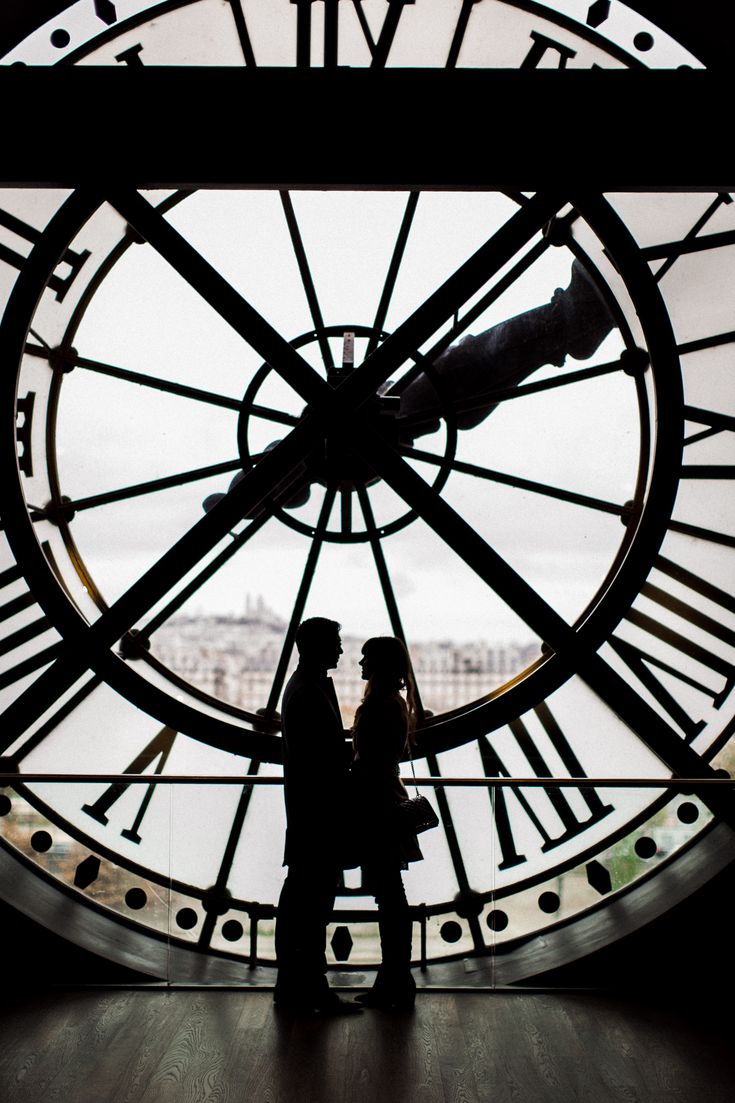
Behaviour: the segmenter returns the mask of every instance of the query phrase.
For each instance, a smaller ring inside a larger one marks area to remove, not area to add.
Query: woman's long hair
[[[357,725],[363,707],[374,694],[382,696],[399,695],[405,689],[408,726],[407,733],[406,749],[410,749],[414,744],[414,732],[418,717],[417,693],[408,652],[403,641],[396,637],[384,636],[369,638],[362,647],[362,654],[369,660],[370,672],[361,703],[356,712],[353,727],[353,732]]]

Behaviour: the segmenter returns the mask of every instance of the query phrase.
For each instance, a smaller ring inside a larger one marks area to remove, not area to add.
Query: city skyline
[[[280,664],[288,623],[277,619],[260,594],[246,596],[243,614],[181,614],[159,628],[150,643],[153,656],[176,675],[211,696],[255,713],[269,702],[276,708],[283,686],[276,685],[276,702],[271,701],[276,672]],[[524,644],[513,641],[494,643],[479,639],[459,641],[445,638],[431,641],[407,641],[423,707],[436,715],[482,697],[519,673],[539,656],[538,644],[531,641]],[[344,725],[349,727],[364,688],[359,661],[365,637],[341,632],[343,652],[335,669],[330,672],[337,688]],[[297,650],[292,647],[283,683],[298,662]]]

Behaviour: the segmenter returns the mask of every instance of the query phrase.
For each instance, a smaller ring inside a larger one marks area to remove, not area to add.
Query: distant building
[[[173,672],[208,694],[252,712],[264,707],[270,695],[274,673],[281,656],[288,623],[266,605],[262,595],[247,595],[243,614],[197,614],[175,617],[157,631],[152,642],[152,653]],[[445,639],[432,641],[417,641],[410,644],[412,662],[425,707],[436,713],[447,710],[484,695],[528,666],[539,654],[538,643],[509,643],[495,644],[480,640],[461,642]],[[343,636],[343,653],[335,679],[346,723],[350,721],[364,689],[358,666],[363,638]],[[296,655],[291,655],[291,665],[295,665]]]

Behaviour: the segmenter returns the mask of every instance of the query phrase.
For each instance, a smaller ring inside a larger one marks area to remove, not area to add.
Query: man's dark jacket
[[[300,663],[285,687],[282,706],[285,794],[287,821],[284,866],[303,859],[342,862],[346,843],[347,788],[350,754],[332,681],[321,670],[315,671]]]

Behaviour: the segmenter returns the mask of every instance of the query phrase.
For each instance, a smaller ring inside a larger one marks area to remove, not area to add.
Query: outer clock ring
[[[668,317],[656,287],[636,253],[636,246],[604,199],[583,198],[574,203],[593,229],[602,222],[604,238],[613,238],[615,261],[638,298],[639,316],[650,346],[652,375],[666,373],[666,387],[656,387],[659,429],[645,503],[624,561],[613,568],[611,581],[618,591],[617,601],[596,599],[576,626],[577,643],[574,655],[543,658],[532,670],[534,689],[529,691],[527,677],[506,691],[471,707],[461,716],[438,717],[427,724],[424,746],[428,752],[459,745],[478,732],[492,730],[533,705],[573,673],[582,652],[594,650],[619,619],[639,586],[663,537],[676,490],[676,462],[680,454],[683,424],[681,386],[675,374],[676,354]],[[86,662],[127,698],[135,700],[164,723],[217,747],[269,761],[280,761],[280,741],[263,731],[271,726],[254,717],[255,733],[208,714],[205,718],[194,707],[175,700],[150,683],[143,684],[128,664],[92,639]],[[13,291],[0,346],[10,362],[20,362],[26,334],[25,319],[32,316],[51,267],[57,262],[72,238],[99,204],[102,198],[78,192],[68,200],[34,250]],[[23,562],[38,588],[38,599],[61,632],[74,637],[82,650],[85,631],[80,617],[50,575],[45,556],[36,540],[19,485],[8,487],[7,516],[14,520],[8,535],[19,562]],[[17,463],[11,437],[5,440],[6,461]]]

